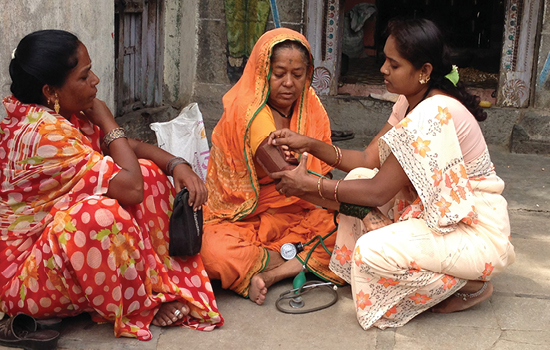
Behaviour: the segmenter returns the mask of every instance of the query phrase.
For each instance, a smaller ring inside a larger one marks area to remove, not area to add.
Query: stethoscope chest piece
[[[302,314],[316,311],[324,309],[336,303],[338,299],[337,286],[330,282],[309,281],[302,284],[299,288],[295,288],[281,294],[275,303],[278,310],[285,313],[294,314]],[[321,288],[326,293],[320,292],[317,298],[309,299],[308,304],[311,302],[318,305],[316,306],[305,308],[305,300],[303,296],[310,291],[321,287],[325,288]],[[320,295],[325,294],[324,297]]]

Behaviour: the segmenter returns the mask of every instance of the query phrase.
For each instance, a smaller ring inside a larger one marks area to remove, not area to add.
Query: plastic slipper
[[[354,138],[354,132],[350,131],[340,131],[332,130],[331,133],[331,137],[332,141],[341,141],[350,139]]]
[[[52,350],[56,349],[60,333],[53,330],[41,330],[37,331],[37,323],[33,317],[25,314],[19,314],[10,318],[0,321],[0,345],[11,347],[15,347],[30,350]]]

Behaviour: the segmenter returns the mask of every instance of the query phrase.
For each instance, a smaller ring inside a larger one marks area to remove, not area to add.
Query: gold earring
[[[429,82],[430,78],[428,75],[426,78],[425,77],[424,79],[422,74],[420,74],[419,81],[420,84],[425,84]]]
[[[55,93],[55,97],[56,97],[54,104],[54,109],[57,114],[59,114],[60,107],[59,103],[59,99],[58,98],[57,93]]]

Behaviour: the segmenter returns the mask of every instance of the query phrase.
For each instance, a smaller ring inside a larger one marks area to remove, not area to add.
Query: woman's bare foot
[[[273,284],[283,279],[296,276],[302,269],[302,264],[297,258],[293,258],[268,271],[266,270],[253,276],[249,285],[249,299],[259,305],[263,304],[266,298],[267,290]]]
[[[473,281],[468,281],[466,285],[457,292],[462,295],[454,294],[445,300],[433,307],[432,307],[431,311],[435,313],[448,313],[465,310],[489,298],[492,294],[493,290],[493,286],[491,282]],[[485,282],[487,284],[484,290],[479,295],[471,297],[469,296],[479,291],[483,288]]]
[[[249,288],[249,299],[259,305],[263,304],[265,300],[267,292],[267,287],[265,282],[262,276],[262,272],[252,277]]]
[[[160,327],[167,326],[171,325],[181,319],[191,311],[187,305],[179,301],[173,301],[171,302],[163,303],[153,319],[152,324]]]

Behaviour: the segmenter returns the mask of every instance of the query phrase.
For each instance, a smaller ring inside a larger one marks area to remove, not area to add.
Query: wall
[[[231,85],[227,75],[227,38],[225,22],[224,0],[211,0],[207,1],[199,1],[198,40],[198,46],[196,76],[193,101],[198,103],[202,111],[207,130],[211,130],[220,118],[223,110],[221,103],[221,96],[230,89]],[[304,11],[306,0],[277,0],[279,15],[282,26],[296,30],[303,33],[305,28]],[[272,18],[270,13],[266,29],[274,28]]]
[[[104,100],[110,108],[114,108],[114,44],[113,40],[114,24],[114,0],[96,0],[92,1],[72,0],[0,0],[0,35],[1,39],[0,44],[0,96],[4,97],[11,94],[9,88],[11,81],[8,70],[12,52],[19,42],[25,35],[37,30],[46,29],[62,29],[74,33],[86,45],[93,64],[93,70],[101,80],[97,97]],[[0,118],[5,117],[5,109],[0,107]]]
[[[178,108],[184,107],[190,100],[194,90],[194,81],[196,73],[198,46],[197,28],[198,12],[198,3],[204,4],[210,1],[184,0],[165,0],[165,12],[164,31],[165,35],[164,52],[164,101]]]
[[[550,110],[550,9],[549,2],[545,1],[544,10],[542,14],[542,28],[540,32],[540,43],[537,66],[537,72],[535,76],[535,107],[538,108]]]

